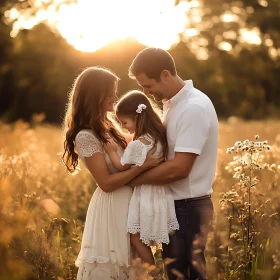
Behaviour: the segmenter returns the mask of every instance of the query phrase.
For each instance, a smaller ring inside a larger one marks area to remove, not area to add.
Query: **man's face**
[[[151,79],[147,77],[145,73],[141,73],[135,77],[138,83],[143,89],[143,90],[146,95],[152,95],[156,101],[161,101],[166,98],[167,98],[167,90],[165,85],[161,79],[158,83],[155,79]]]

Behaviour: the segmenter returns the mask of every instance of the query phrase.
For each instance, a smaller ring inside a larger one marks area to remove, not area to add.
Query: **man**
[[[180,229],[170,236],[170,241],[169,245],[163,244],[163,259],[175,259],[165,267],[169,280],[178,279],[206,279],[206,264],[204,254],[208,231],[213,217],[213,205],[211,200],[212,184],[215,175],[218,140],[218,119],[212,102],[206,95],[194,87],[191,80],[184,81],[177,74],[173,58],[167,51],[156,48],[145,48],[136,56],[129,69],[129,76],[137,81],[146,95],[152,95],[156,101],[163,101],[163,120],[166,125],[169,150],[167,161],[160,165],[146,172],[132,181],[133,185],[148,184],[169,184],[174,198],[176,213]]]

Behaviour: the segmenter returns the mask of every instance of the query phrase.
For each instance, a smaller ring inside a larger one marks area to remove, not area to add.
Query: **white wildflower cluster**
[[[259,182],[259,177],[253,177],[250,175],[252,171],[267,170],[274,172],[280,169],[275,163],[269,164],[264,162],[265,158],[265,154],[271,151],[271,146],[269,145],[267,140],[260,142],[261,141],[251,141],[247,139],[242,142],[238,141],[231,147],[226,150],[227,154],[235,154],[233,161],[229,162],[225,168],[229,173],[233,174],[233,178],[237,179],[241,183],[248,186],[250,181],[252,187]],[[256,134],[255,139],[257,140],[260,138]]]
[[[251,153],[260,152],[264,150],[271,150],[271,146],[269,145],[267,140],[263,141],[251,141],[247,139],[242,142],[240,141],[235,142],[235,143],[232,147],[228,148],[226,153],[228,154],[244,152],[247,151],[245,152]],[[257,136],[256,134],[255,139],[258,140],[259,138],[258,134]]]

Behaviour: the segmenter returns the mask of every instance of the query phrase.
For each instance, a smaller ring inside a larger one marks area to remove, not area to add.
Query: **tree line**
[[[8,1],[3,1],[0,8],[1,15],[0,32],[0,117],[10,122],[20,118],[28,121],[34,113],[45,112],[47,121],[58,124],[62,122],[68,93],[76,76],[86,67],[96,65],[102,65],[114,71],[121,79],[119,86],[120,95],[133,88],[138,88],[137,83],[127,77],[128,68],[136,54],[145,46],[132,39],[110,43],[94,53],[85,53],[77,51],[60,36],[44,24],[40,24],[29,30],[23,30],[14,38],[10,37],[12,26],[4,23],[4,14]],[[226,118],[230,116],[237,116],[248,119],[254,119],[280,116],[280,60],[279,55],[271,58],[269,46],[262,44],[254,45],[242,44],[235,39],[228,40],[237,51],[228,52],[217,47],[217,38],[226,31],[238,29],[237,23],[226,23],[218,20],[214,22],[212,18],[219,16],[231,7],[231,1],[204,1],[204,8],[211,11],[203,15],[203,22],[213,24],[208,28],[202,29],[200,33],[209,41],[207,47],[209,55],[208,59],[201,60],[193,53],[189,44],[182,38],[181,42],[169,50],[177,65],[178,74],[185,79],[192,79],[195,87],[206,93],[212,100],[220,118]],[[258,26],[263,39],[268,38],[273,39],[274,47],[280,52],[280,23],[279,18],[280,4],[275,0],[265,7],[259,4],[260,1],[247,0],[238,2],[246,12],[246,7],[252,7],[254,12],[246,16],[246,23],[248,27]]]

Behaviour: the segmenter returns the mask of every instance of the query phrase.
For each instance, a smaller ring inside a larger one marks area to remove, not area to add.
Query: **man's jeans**
[[[170,235],[170,241],[169,245],[163,244],[163,259],[170,258],[176,260],[166,265],[165,265],[167,274],[169,280],[185,279],[198,280],[202,280],[207,279],[206,274],[206,263],[204,254],[207,237],[213,218],[213,205],[210,197],[197,200],[192,200],[188,201],[184,200],[175,200],[175,204],[176,214],[180,227],[175,233]]]

